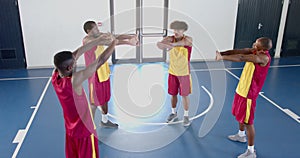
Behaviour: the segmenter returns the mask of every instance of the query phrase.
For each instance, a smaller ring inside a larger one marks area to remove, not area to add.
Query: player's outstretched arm
[[[173,46],[192,46],[193,40],[191,37],[187,36],[182,40],[177,42],[172,43]]]
[[[98,38],[100,37],[102,40],[98,42],[100,43],[97,45],[110,45],[110,44],[115,38],[112,34],[108,33],[101,33],[99,37]],[[95,38],[87,36],[83,39],[83,44],[85,45],[90,42],[94,40],[95,40]]]
[[[259,64],[263,66],[264,66],[268,63],[269,59],[268,56],[263,53],[259,52],[258,52],[255,54],[236,54],[226,55],[222,55],[220,52],[216,51],[216,60],[218,61],[222,60],[226,60],[236,62],[251,62]]]
[[[101,45],[104,43],[111,43],[113,41],[114,37],[106,34],[102,34],[104,35],[101,35],[97,38],[93,40],[86,40],[86,43],[73,52],[75,59],[75,60],[79,60],[78,59],[81,55],[94,47],[94,46]]]
[[[166,37],[161,41],[157,43],[157,47],[162,50],[166,49],[169,50],[173,48],[174,47],[171,43],[172,41],[172,37],[168,36],[169,37]]]
[[[229,50],[221,52],[219,53],[222,55],[226,55],[241,54],[251,54],[256,50],[253,48],[245,48],[243,49],[239,49]]]
[[[118,39],[119,43],[118,41],[118,45],[125,45],[138,46],[139,44],[139,40],[137,36],[138,35],[130,35],[126,34],[122,34],[120,35],[116,35],[115,38]]]
[[[92,63],[87,67],[84,69],[80,71],[76,72],[73,73],[72,82],[73,87],[79,95],[81,92],[81,88],[80,88],[84,80],[88,79],[98,68],[106,62],[113,52],[113,51],[115,47],[118,42],[118,40],[114,40],[108,48],[106,48],[104,52]]]
[[[139,45],[139,41],[137,35],[132,35],[124,34],[118,35],[114,35],[110,33],[101,33],[101,35],[105,35],[106,36],[114,38],[112,39],[117,39],[119,41],[117,45],[128,45],[135,46]],[[106,46],[110,45],[111,41],[107,41],[100,44],[101,45],[108,45]]]

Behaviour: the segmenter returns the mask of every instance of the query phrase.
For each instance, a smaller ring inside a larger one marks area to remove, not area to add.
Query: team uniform
[[[55,70],[52,76],[52,83],[61,105],[65,122],[66,137],[65,148],[66,158],[98,158],[99,156],[98,143],[97,138],[96,127],[94,124],[93,119],[91,114],[91,110],[86,97],[85,93],[83,89],[81,95],[79,95],[73,91],[72,84],[72,77],[67,77],[61,78],[57,70]]]
[[[170,56],[169,71],[168,69],[169,74],[168,81],[168,93],[171,95],[178,95],[178,91],[181,96],[187,96],[192,93],[191,92],[191,87],[192,81],[191,83],[190,68],[190,62],[192,47],[190,46],[176,46],[178,47],[173,47],[169,52]],[[172,36],[173,40],[172,42],[176,42],[175,36]],[[185,38],[185,37],[186,36],[182,37]]]
[[[89,99],[91,104],[98,106],[103,105],[110,100],[111,95],[110,88],[110,70],[108,62],[106,62],[99,68],[98,68],[96,72],[88,79],[89,89]],[[102,46],[96,46],[84,54],[85,62],[86,67],[96,60],[97,57],[101,55],[104,51],[104,47]]]
[[[255,108],[256,108],[256,100],[258,96],[260,91],[262,88],[267,75],[270,64],[271,59],[270,55],[268,51],[265,51],[265,54],[269,57],[269,61],[266,66],[261,66],[258,64],[250,62],[246,62],[238,84],[234,98],[232,109],[232,113],[236,118],[236,120],[240,123],[244,123],[249,125],[253,124]]]

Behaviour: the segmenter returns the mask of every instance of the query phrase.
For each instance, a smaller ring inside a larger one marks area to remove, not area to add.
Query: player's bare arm
[[[125,45],[123,44],[128,45],[135,46],[139,45],[139,41],[137,35],[127,35],[123,34],[125,35],[118,35],[114,36],[116,37],[116,40],[117,38],[119,42],[118,45]]]
[[[157,46],[158,48],[163,50],[164,49],[171,49],[174,47],[171,45],[172,39],[172,37],[168,36],[166,37],[161,41],[157,43]]]
[[[100,45],[103,43],[107,43],[110,42],[110,44],[113,40],[114,39],[109,36],[103,35],[99,36],[98,38],[91,40],[86,39],[87,41],[88,42],[84,45],[80,47],[76,50],[73,52],[75,59],[75,60],[79,60],[77,59],[84,53],[91,49],[95,46]]]
[[[239,54],[225,55],[221,55],[221,53],[217,51],[216,54],[216,59],[217,61],[222,60],[226,60],[236,62],[251,62],[259,64],[262,66],[264,66],[268,63],[269,59],[267,55],[264,54],[259,52],[256,54]]]
[[[76,72],[73,73],[72,82],[73,87],[77,94],[80,94],[81,92],[81,88],[83,81],[87,79],[102,65],[106,62],[113,52],[113,51],[115,47],[118,42],[118,40],[114,40],[108,48],[92,63],[85,69],[80,71]]]
[[[222,52],[219,53],[222,55],[226,55],[241,54],[251,54],[256,50],[253,48],[245,48],[243,49],[238,49],[230,50]]]
[[[119,35],[115,35],[115,38],[119,40],[120,41],[121,40],[125,40],[135,38],[137,38],[137,35],[121,34]]]
[[[177,42],[172,43],[173,46],[192,46],[193,40],[191,37],[187,36],[182,40]]]
[[[139,41],[137,35],[122,34],[118,35],[114,35],[110,33],[105,33],[110,35],[112,36],[119,41],[117,45],[128,45],[135,46],[139,45]],[[108,45],[107,43],[106,45]]]
[[[139,44],[139,41],[136,35],[114,35],[110,33],[102,33],[101,31],[100,36],[102,36],[103,40],[104,41],[101,41],[99,45],[106,45],[106,46],[110,45],[111,41],[108,39],[118,39],[118,41],[119,41],[117,45],[126,45],[124,44],[128,45],[135,46]],[[88,37],[88,36],[84,38],[83,41],[84,44],[89,42],[95,39],[92,37]]]

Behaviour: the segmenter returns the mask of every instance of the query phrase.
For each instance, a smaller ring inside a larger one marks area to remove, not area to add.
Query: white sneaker
[[[109,120],[105,123],[101,121],[101,126],[107,128],[118,128],[118,124],[114,123],[113,123]]]
[[[167,119],[167,123],[170,123],[176,121],[178,119],[177,114],[178,113],[173,114],[172,112],[168,117]]]
[[[246,136],[242,136],[242,137],[237,134],[233,135],[229,135],[228,138],[229,140],[234,141],[241,142],[242,143],[246,143],[247,141],[247,140]]]
[[[256,152],[255,149],[253,153],[252,154],[248,148],[246,151],[246,152],[238,156],[238,158],[256,158]]]
[[[183,122],[183,126],[187,127],[187,125],[188,127],[191,123],[188,116],[184,116]]]

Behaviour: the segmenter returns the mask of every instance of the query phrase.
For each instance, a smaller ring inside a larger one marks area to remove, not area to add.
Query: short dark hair
[[[264,50],[270,50],[272,47],[272,40],[270,38],[266,37],[261,37],[260,39],[259,37],[259,42],[260,42]]]
[[[64,62],[68,60],[73,58],[73,55],[71,51],[62,51],[58,53],[54,56],[54,65],[55,65],[57,69],[61,70],[66,68],[69,65],[65,65]]]
[[[86,23],[85,21],[83,28],[86,34],[87,33],[88,35],[88,30],[90,30],[94,27],[92,26],[97,24],[96,23],[95,21],[87,21]]]

